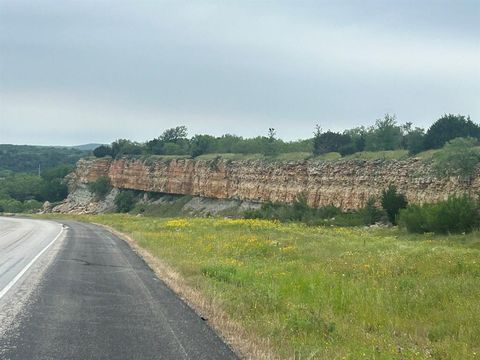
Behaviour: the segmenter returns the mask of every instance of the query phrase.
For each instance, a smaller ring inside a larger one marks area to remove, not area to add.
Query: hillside
[[[73,165],[82,157],[88,154],[88,152],[76,149],[64,147],[42,146],[20,145],[0,144],[0,170],[10,170],[16,172],[34,172],[38,171],[39,166],[43,169],[53,168],[59,165]]]

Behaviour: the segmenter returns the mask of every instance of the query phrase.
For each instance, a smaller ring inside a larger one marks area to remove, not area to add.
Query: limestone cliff
[[[68,176],[71,193],[85,188],[85,184],[95,181],[99,176],[108,176],[114,188],[189,195],[211,198],[256,201],[292,202],[302,191],[306,196],[310,205],[315,207],[333,204],[346,210],[362,207],[370,196],[377,196],[390,184],[394,184],[400,192],[405,194],[410,203],[436,202],[453,194],[459,194],[469,191],[474,194],[480,190],[480,179],[477,175],[471,184],[464,183],[455,178],[440,179],[435,176],[430,166],[420,159],[412,158],[405,160],[383,160],[303,161],[275,162],[255,160],[247,161],[234,161],[218,159],[210,161],[187,159],[161,160],[123,158],[114,160],[106,159],[83,159],[78,162],[75,171]]]

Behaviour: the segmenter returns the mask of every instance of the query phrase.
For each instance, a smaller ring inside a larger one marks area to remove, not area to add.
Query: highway
[[[0,359],[207,359],[238,359],[235,355],[210,327],[160,280],[137,254],[123,241],[102,228],[91,224],[72,222],[59,223],[48,221],[0,217]]]

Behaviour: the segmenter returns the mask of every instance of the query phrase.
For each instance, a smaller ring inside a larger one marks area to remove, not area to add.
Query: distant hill
[[[87,155],[89,151],[66,147],[40,146],[20,145],[0,144],[0,170],[9,170],[17,172],[34,172],[38,170],[39,164],[42,169],[52,168],[62,164],[73,165],[82,157]]]
[[[81,145],[73,146],[71,148],[83,151],[91,151],[98,147],[102,145],[103,144],[95,143],[88,143],[90,144],[85,144]]]

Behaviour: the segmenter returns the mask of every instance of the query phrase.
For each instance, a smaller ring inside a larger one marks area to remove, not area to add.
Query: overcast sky
[[[93,142],[110,142],[120,137],[141,141],[156,137],[169,127],[186,124],[190,134],[205,133],[216,135],[231,133],[246,136],[265,135],[269,127],[276,128],[279,136],[287,140],[310,137],[317,122],[323,129],[340,130],[360,125],[370,125],[386,113],[396,114],[400,124],[409,121],[426,128],[444,113],[470,114],[473,121],[480,122],[480,0],[422,1],[317,1],[178,1],[87,1],[40,1],[0,0],[0,143],[69,145]]]

